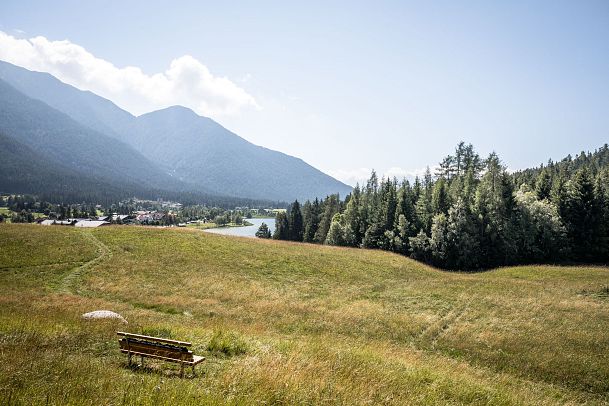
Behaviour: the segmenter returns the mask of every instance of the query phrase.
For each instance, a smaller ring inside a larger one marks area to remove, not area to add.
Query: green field
[[[0,207],[0,215],[2,215],[5,217],[5,221],[10,222],[10,218],[13,214],[17,214],[9,209],[8,207]],[[32,214],[34,219],[37,219],[42,217],[46,217],[43,213],[33,212]]]
[[[446,273],[392,253],[213,235],[190,229],[113,226],[91,230],[7,224],[0,226],[0,404],[110,405],[133,404],[367,404],[609,404],[609,268],[589,267],[522,266],[474,274]],[[175,365],[148,361],[145,368],[127,368],[125,357],[118,352],[116,329],[193,341],[194,353],[207,356],[196,377],[178,378]],[[82,321],[80,314],[101,308],[121,313],[130,323]]]

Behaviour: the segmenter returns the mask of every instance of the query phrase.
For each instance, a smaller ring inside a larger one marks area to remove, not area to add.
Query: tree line
[[[106,206],[83,202],[79,203],[53,203],[45,200],[35,195],[12,195],[4,196],[0,195],[0,207],[5,207],[9,210],[0,214],[0,223],[7,221],[14,223],[32,223],[39,217],[57,220],[64,220],[72,218],[96,218],[100,215],[109,216],[115,214],[132,216],[127,220],[123,221],[119,219],[108,219],[106,220],[116,224],[133,223],[134,213],[140,210],[159,212],[165,214],[161,219],[147,222],[146,225],[158,225],[167,226],[196,220],[214,221],[220,226],[229,223],[242,224],[244,219],[253,217],[250,209],[242,208],[238,210],[230,210],[219,207],[210,207],[203,205],[186,205],[174,208],[169,208],[165,206],[176,202],[150,201],[145,201],[137,199],[129,199]]]
[[[54,204],[32,195],[10,195],[6,197],[0,196],[0,206],[6,206],[11,214],[4,215],[0,213],[0,222],[4,222],[7,219],[14,223],[30,223],[36,220],[36,214],[55,219],[80,218],[97,217],[97,210],[95,205],[83,203],[79,204]]]
[[[428,167],[423,177],[413,180],[379,179],[374,170],[365,185],[355,187],[352,193],[342,200],[335,194],[319,200],[292,203],[286,213],[277,213],[274,239],[324,244],[379,249],[396,252],[446,269],[473,270],[514,264],[572,262],[607,262],[609,258],[609,148],[607,144],[593,153],[582,153],[575,158],[569,156],[559,162],[549,161],[546,165],[509,174],[496,153],[482,159],[471,144],[460,142],[453,153],[445,157],[432,173]]]

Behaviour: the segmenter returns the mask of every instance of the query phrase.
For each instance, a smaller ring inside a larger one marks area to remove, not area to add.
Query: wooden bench
[[[180,377],[184,377],[184,366],[192,366],[193,376],[195,373],[195,366],[206,358],[195,355],[188,349],[192,344],[188,342],[179,341],[143,335],[134,334],[123,332],[116,332],[119,337],[119,343],[121,352],[128,355],[128,362],[130,366],[133,355],[140,356],[143,366],[144,357],[159,359],[171,362],[176,362],[181,364],[180,373]]]

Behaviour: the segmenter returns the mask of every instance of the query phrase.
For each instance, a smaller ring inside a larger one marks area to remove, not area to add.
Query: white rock
[[[82,314],[82,318],[87,320],[104,319],[117,319],[126,324],[127,324],[127,320],[117,313],[111,311],[105,310],[98,310]]]

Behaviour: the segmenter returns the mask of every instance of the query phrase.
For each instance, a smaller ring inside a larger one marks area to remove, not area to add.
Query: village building
[[[84,228],[94,228],[110,224],[110,223],[106,221],[90,220],[80,220],[75,223],[75,227]]]

